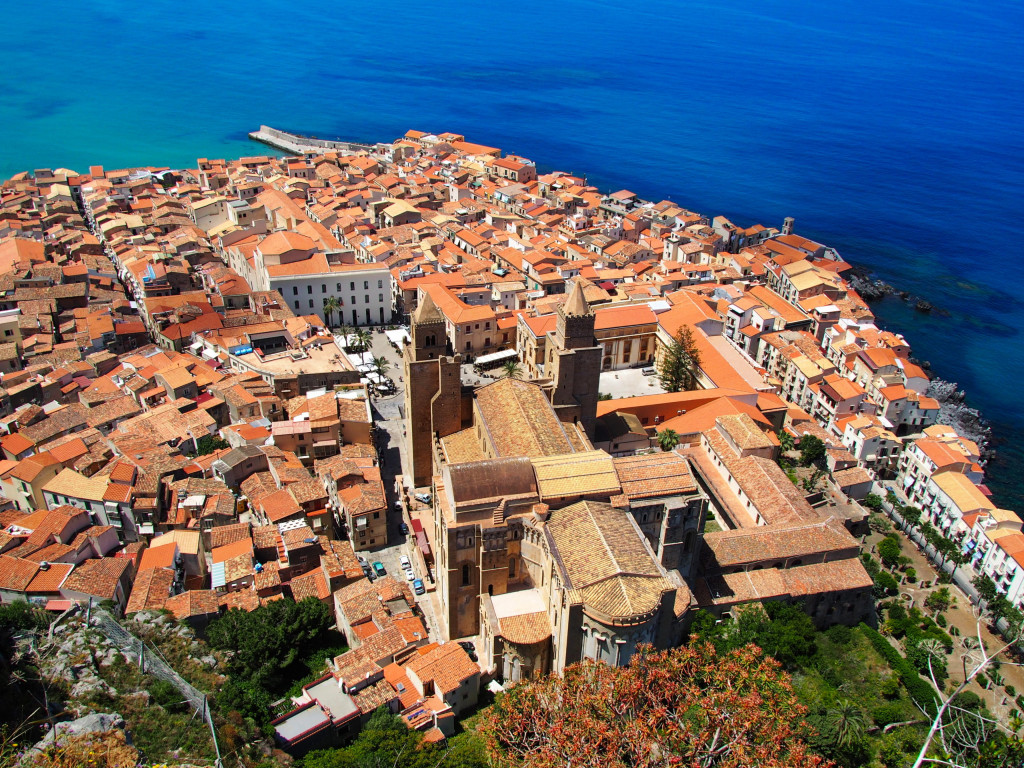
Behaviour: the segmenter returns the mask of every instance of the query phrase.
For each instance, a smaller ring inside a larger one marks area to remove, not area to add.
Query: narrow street
[[[414,537],[401,531],[403,520],[403,495],[396,486],[396,477],[403,474],[403,469],[407,464],[407,450],[405,437],[404,406],[405,388],[403,378],[402,354],[393,347],[383,332],[374,331],[370,350],[364,355],[368,361],[371,357],[384,357],[390,365],[385,374],[394,382],[396,389],[391,395],[371,397],[372,413],[376,430],[375,437],[387,502],[388,530],[388,546],[359,553],[371,563],[380,561],[391,577],[401,580],[406,578],[400,564],[401,555],[409,556],[416,578],[422,579],[427,590],[424,594],[416,597],[432,639],[443,640],[446,636],[441,630],[437,617],[439,607],[430,577],[417,550]],[[407,493],[413,490],[407,486]]]

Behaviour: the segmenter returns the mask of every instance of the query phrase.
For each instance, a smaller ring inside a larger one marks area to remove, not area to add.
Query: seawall
[[[261,125],[259,130],[249,133],[249,138],[285,152],[297,154],[320,153],[335,151],[347,154],[372,150],[373,145],[354,142],[325,140],[291,133],[270,127],[266,125]]]

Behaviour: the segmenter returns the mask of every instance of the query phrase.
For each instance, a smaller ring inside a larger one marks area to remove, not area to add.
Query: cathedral
[[[562,668],[585,657],[625,664],[638,643],[649,642],[663,648],[677,643],[685,628],[692,596],[685,582],[695,563],[708,502],[682,456],[661,453],[615,458],[593,446],[602,351],[594,336],[595,316],[576,283],[558,311],[557,323],[548,340],[544,379],[527,382],[508,377],[477,388],[463,386],[460,375],[461,358],[447,347],[444,316],[426,294],[411,319],[411,342],[405,349],[406,411],[410,469],[416,487],[432,486],[437,586],[445,629],[450,638],[481,635],[485,663],[507,681]]]

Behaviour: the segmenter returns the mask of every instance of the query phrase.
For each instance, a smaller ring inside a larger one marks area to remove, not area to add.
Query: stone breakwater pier
[[[335,151],[349,153],[372,150],[373,145],[339,140],[334,141],[320,139],[287,132],[265,125],[261,125],[259,130],[248,133],[249,138],[285,152],[297,154],[320,153]]]

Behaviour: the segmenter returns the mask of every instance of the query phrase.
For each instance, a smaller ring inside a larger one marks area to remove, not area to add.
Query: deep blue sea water
[[[1024,415],[1018,405],[1024,373],[1021,225],[1024,209],[1024,6],[1017,1],[735,0],[708,2],[565,0],[558,2],[307,2],[297,5],[255,0],[242,4],[154,0],[146,3],[34,1],[6,7],[0,30],[0,176],[37,167],[191,165],[197,156],[228,157],[267,152],[245,138],[260,122],[317,135],[372,141],[393,139],[409,129],[464,132],[468,139],[530,156],[543,166],[583,173],[600,188],[628,188],[647,197],[672,199],[706,213],[727,215],[740,224],[796,218],[798,232],[838,248],[845,257],[947,311],[949,317],[923,316],[895,300],[874,307],[887,326],[905,332],[917,356],[930,360],[939,375],[959,381],[1005,443],[988,476],[998,502],[1024,512]]]

